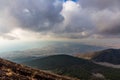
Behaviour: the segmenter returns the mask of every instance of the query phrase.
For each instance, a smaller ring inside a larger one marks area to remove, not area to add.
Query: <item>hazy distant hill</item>
[[[81,58],[90,59],[97,62],[107,62],[108,63],[120,65],[120,49],[107,49],[105,50],[94,52],[83,54],[76,54],[76,56]]]
[[[23,63],[30,66],[31,66],[35,68],[43,69],[45,70],[49,70],[58,74],[65,75],[73,77],[76,77],[82,80],[109,80],[107,79],[112,80],[119,80],[120,78],[120,69],[115,69],[107,67],[101,66],[96,64],[91,61],[83,59],[77,58],[72,56],[66,55],[52,55],[54,56],[50,56],[38,59],[33,60],[26,62]],[[98,77],[101,78],[103,79],[98,79]]]
[[[14,63],[3,59],[0,59],[0,80],[77,80],[79,79],[68,78],[70,77],[61,76],[48,72],[43,71],[35,69],[33,69],[29,67],[19,64]]]
[[[94,56],[93,55],[92,60],[93,60],[97,62],[106,62],[114,64],[120,64],[120,49],[106,49],[108,50],[104,50],[96,53],[98,54]]]

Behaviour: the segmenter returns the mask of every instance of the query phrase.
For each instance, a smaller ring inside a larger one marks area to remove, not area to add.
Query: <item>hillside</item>
[[[74,79],[67,77],[61,76],[48,72],[40,70],[34,69],[26,66],[20,65],[22,64],[18,64],[2,59],[0,59],[0,80],[76,80],[78,79]]]
[[[48,70],[61,75],[65,75],[73,77],[76,77],[82,80],[108,80],[106,79],[113,80],[119,80],[120,78],[120,69],[115,69],[107,67],[101,66],[96,64],[91,61],[83,59],[82,59],[75,57],[67,55],[52,55],[54,56],[50,56],[42,58],[29,61],[23,63],[25,64],[35,68],[46,70]],[[97,76],[95,75],[100,74],[100,76]]]
[[[92,60],[93,60],[97,62],[106,62],[114,64],[120,64],[120,49],[106,49],[108,50],[104,50],[96,53],[99,54],[94,56],[93,55]]]
[[[82,58],[88,59],[92,60],[96,62],[105,62],[117,65],[120,65],[120,49],[107,49],[105,50],[94,52],[82,54],[76,54],[75,56]]]

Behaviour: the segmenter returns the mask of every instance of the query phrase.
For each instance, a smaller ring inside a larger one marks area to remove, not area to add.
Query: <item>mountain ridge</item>
[[[113,64],[118,65],[120,64],[120,49],[116,49],[110,48],[112,49],[108,49],[100,51],[92,52],[81,54],[75,54],[76,57],[79,57],[85,59],[92,60],[96,62],[105,62]]]

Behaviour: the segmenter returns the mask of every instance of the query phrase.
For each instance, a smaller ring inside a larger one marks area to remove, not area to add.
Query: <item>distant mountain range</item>
[[[40,47],[26,50],[20,51],[14,51],[10,52],[0,53],[0,57],[5,58],[3,59],[8,59],[12,61],[19,62],[24,62],[22,61],[27,60],[24,58],[27,58],[28,61],[28,58],[31,59],[39,57],[47,56],[52,55],[65,54],[72,55],[78,53],[84,53],[88,52],[101,50],[106,49],[105,47],[95,46],[83,44],[79,42],[55,42],[53,43],[52,43],[43,47]]]
[[[51,71],[58,74],[63,75],[69,76],[72,77],[79,78],[81,80],[119,80],[120,78],[120,69],[116,69],[112,68],[99,65],[94,63],[90,60],[87,60],[71,56],[67,55],[52,55],[54,56],[49,56],[41,58],[39,58],[32,60],[24,62],[22,63],[24,64],[35,68]]]

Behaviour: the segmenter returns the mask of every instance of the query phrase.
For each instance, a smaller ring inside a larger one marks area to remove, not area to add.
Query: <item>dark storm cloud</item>
[[[11,1],[10,3],[10,0],[5,1],[7,0],[0,0],[0,9],[6,8],[5,7],[10,5]]]
[[[96,25],[96,33],[102,35],[103,36],[107,36],[107,35],[112,37],[119,36],[120,34],[120,11],[118,10],[114,11],[106,10],[102,10],[104,11],[100,11],[94,14],[94,21]]]
[[[120,7],[119,3],[120,5],[120,0],[79,0],[79,2],[78,2],[81,6],[84,12],[84,10],[87,10],[91,12],[89,14],[89,12],[87,13],[88,15],[91,14],[90,16],[93,20],[92,21],[93,24],[95,24],[95,27],[91,28],[95,30],[92,30],[92,34],[90,34],[91,37],[95,35],[95,37],[109,38],[113,38],[117,37],[116,38],[120,37]]]
[[[120,22],[118,25],[116,24],[112,26],[109,28],[103,30],[99,33],[101,34],[114,35],[120,35]]]
[[[81,7],[88,8],[101,9],[108,9],[119,8],[120,10],[120,0],[79,0],[79,3],[83,6]]]
[[[62,9],[62,2],[55,0],[17,0],[15,4],[12,9],[12,13],[15,18],[20,22],[20,24],[23,29],[27,29],[40,32],[48,31],[52,29],[53,27],[54,29],[54,25],[59,23],[63,21],[64,19],[62,15],[60,15],[60,13]]]

